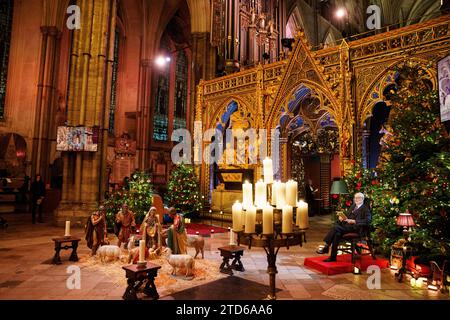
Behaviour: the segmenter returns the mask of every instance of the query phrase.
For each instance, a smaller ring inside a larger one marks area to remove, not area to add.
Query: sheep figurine
[[[121,255],[121,250],[118,246],[108,245],[104,245],[106,246],[101,246],[97,251],[96,255],[101,258],[102,263],[107,262],[116,261],[120,259]]]
[[[195,260],[200,252],[202,253],[202,259],[204,259],[204,249],[205,241],[203,237],[202,236],[194,235],[188,235],[187,239],[187,243],[188,247],[190,247],[195,248],[196,252],[194,258]]]
[[[171,266],[173,267],[171,274],[175,276],[177,272],[177,268],[185,268],[186,272],[185,277],[193,276],[193,272],[195,264],[195,261],[193,257],[189,255],[173,255],[170,249],[171,248],[167,248],[163,251],[163,255]]]

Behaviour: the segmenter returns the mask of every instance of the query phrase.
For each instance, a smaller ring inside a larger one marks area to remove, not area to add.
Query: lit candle
[[[298,197],[298,184],[296,181],[290,180],[286,183],[286,203],[294,207],[297,205]]]
[[[267,193],[266,184],[261,180],[257,182],[255,188],[255,204],[258,208],[262,208],[266,205],[267,201]]]
[[[296,225],[301,229],[308,229],[309,227],[309,219],[308,208],[308,204],[302,200],[297,204],[297,208]]]
[[[272,195],[271,204],[274,206],[276,206],[277,202],[276,203],[277,195],[277,191],[279,186],[281,182],[279,181],[277,181],[272,184]]]
[[[276,207],[281,210],[286,204],[285,198],[286,194],[286,184],[284,183],[280,183],[277,188],[276,203]]]
[[[243,185],[243,208],[246,209],[250,206],[253,205],[253,186],[247,180]]]
[[[139,245],[139,262],[144,262],[145,260],[145,256],[146,244],[144,240],[140,240]]]
[[[242,204],[239,203],[239,201],[235,201],[237,202],[232,206],[232,213],[233,229],[235,232],[239,232],[242,231],[242,227],[244,223],[243,224],[242,217],[243,211]]]
[[[273,213],[273,207],[268,203],[266,203],[266,205],[263,209],[263,234],[273,234],[273,218],[274,220]]]
[[[294,232],[293,231],[293,207],[289,205],[285,205],[283,208],[282,215],[282,233],[286,234]]]
[[[255,233],[256,217],[256,212],[257,210],[255,206],[251,205],[250,205],[247,209],[245,216],[245,233],[249,234],[254,233]]]
[[[420,278],[416,280],[416,286],[417,288],[421,288],[423,285],[423,280],[424,279]]]
[[[413,288],[416,284],[416,279],[415,278],[411,278],[410,283]]]
[[[273,183],[273,162],[270,158],[266,158],[263,162],[264,171],[263,169],[264,175],[264,181],[266,184],[270,184]]]
[[[66,221],[65,228],[65,237],[70,237],[71,235],[71,225],[70,221]]]

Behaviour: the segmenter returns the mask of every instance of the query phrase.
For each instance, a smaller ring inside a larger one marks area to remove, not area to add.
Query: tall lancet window
[[[188,60],[185,51],[180,51],[177,58],[176,65],[176,78],[175,91],[174,126],[174,130],[182,128],[186,128],[186,113],[187,109],[188,79]]]
[[[13,0],[1,0],[0,3],[0,120],[4,119],[5,113],[5,108],[6,92],[7,84],[8,68],[10,51],[11,33],[12,28],[13,8]]]
[[[109,133],[114,134],[115,132],[115,117],[117,105],[117,92],[118,74],[119,58],[120,36],[120,32],[117,28],[115,33],[114,50],[114,59],[112,67],[111,91],[110,107],[109,120]]]
[[[168,131],[169,107],[170,77],[170,64],[166,64],[168,65],[162,66],[157,77],[157,92],[156,96],[154,113],[153,132],[153,137],[154,141],[168,141],[168,137],[169,135]],[[162,46],[161,51],[164,52],[169,52],[168,46],[167,44]]]

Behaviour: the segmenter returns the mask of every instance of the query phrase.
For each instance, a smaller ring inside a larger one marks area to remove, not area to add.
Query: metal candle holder
[[[306,231],[295,226],[292,233],[286,234],[282,233],[281,215],[282,210],[274,209],[274,234],[262,234],[262,224],[256,224],[255,228],[256,232],[251,234],[246,234],[244,231],[236,232],[238,240],[238,245],[247,245],[250,251],[252,247],[263,247],[267,255],[268,267],[268,272],[270,280],[270,292],[266,299],[271,300],[276,300],[276,274],[278,273],[276,263],[277,256],[280,249],[285,247],[289,250],[290,246],[300,245],[302,248],[303,242],[306,242]]]

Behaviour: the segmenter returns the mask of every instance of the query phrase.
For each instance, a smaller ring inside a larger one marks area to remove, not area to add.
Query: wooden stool
[[[61,249],[65,250],[72,249],[72,253],[69,259],[69,261],[76,262],[78,261],[77,251],[78,245],[81,240],[80,238],[70,237],[63,237],[59,238],[56,238],[52,239],[55,243],[55,254],[52,261],[53,264],[60,265],[62,264],[60,256],[60,253]],[[70,243],[70,245],[69,245],[66,243]],[[63,244],[66,244],[66,245],[63,246]]]
[[[158,270],[161,269],[161,266],[147,262],[147,264],[145,267],[139,268],[138,265],[133,265],[122,267],[126,271],[126,275],[128,286],[123,296],[123,300],[138,300],[137,292],[145,281],[147,282],[143,290],[144,295],[151,297],[154,300],[158,300],[159,296],[154,281],[157,276]]]
[[[240,259],[243,255],[245,248],[238,246],[233,246],[229,245],[231,246],[227,246],[219,248],[222,258],[223,256],[223,261],[220,267],[220,272],[226,274],[233,275],[233,269],[237,271],[241,271],[241,272],[245,271],[244,267]],[[231,258],[233,260],[231,266],[229,262]]]

